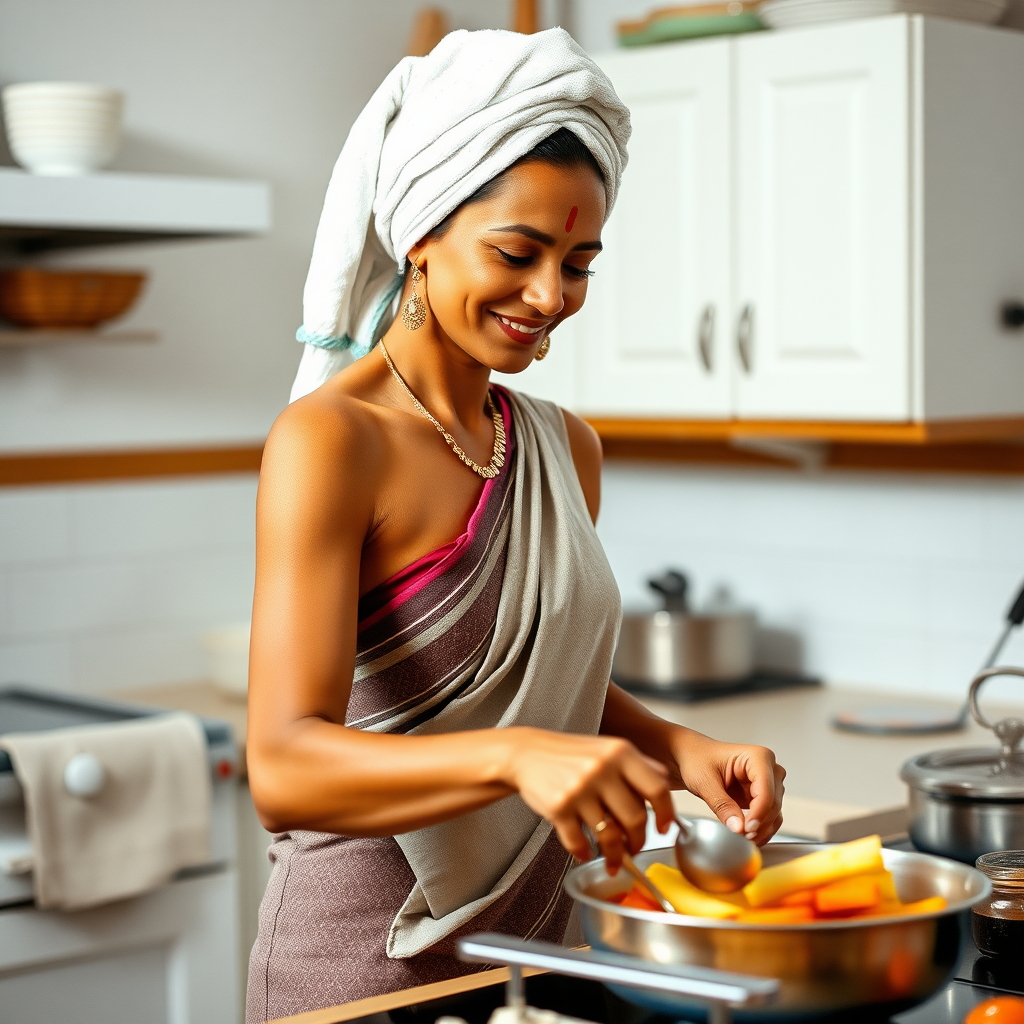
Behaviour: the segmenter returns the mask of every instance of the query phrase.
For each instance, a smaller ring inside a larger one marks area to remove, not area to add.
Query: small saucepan
[[[630,687],[669,692],[684,684],[698,682],[734,682],[750,676],[754,668],[755,615],[749,610],[723,605],[696,612],[690,610],[687,599],[688,579],[678,570],[668,570],[660,576],[648,580],[648,586],[661,597],[663,606],[661,610],[625,612],[612,668],[614,680]]]
[[[968,698],[970,713],[979,724],[993,731],[1000,742],[1000,747],[946,749],[920,755],[909,760],[902,766],[901,777],[909,786],[910,838],[918,849],[973,864],[981,854],[1012,849],[1024,849],[1024,752],[1018,748],[1024,733],[1024,720],[1014,716],[992,724],[981,712],[977,700],[978,690],[987,679],[1002,675],[1024,676],[1024,669],[1013,667],[996,667],[980,672],[972,682]]]

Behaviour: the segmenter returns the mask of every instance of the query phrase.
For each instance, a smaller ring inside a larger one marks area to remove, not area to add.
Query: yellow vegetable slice
[[[881,839],[877,835],[842,844],[783,863],[765,868],[742,890],[751,907],[760,907],[775,902],[792,893],[821,886],[840,879],[863,873],[877,873],[885,870],[881,855]]]
[[[647,869],[646,874],[657,887],[678,913],[696,917],[720,919],[735,919],[742,911],[743,907],[716,898],[698,889],[684,877],[680,871],[665,864],[655,863]]]

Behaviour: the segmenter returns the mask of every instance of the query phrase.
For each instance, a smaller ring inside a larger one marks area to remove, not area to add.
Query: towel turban
[[[392,70],[355,121],[335,166],[326,195],[303,297],[303,323],[295,337],[306,345],[291,395],[292,401],[316,389],[351,360],[368,352],[395,319],[408,250],[476,191],[560,128],[568,128],[584,143],[602,170],[610,214],[625,165],[630,126],[628,109],[619,100],[608,78],[564,30],[556,28],[530,35],[495,30],[450,32],[427,57],[406,57]]]

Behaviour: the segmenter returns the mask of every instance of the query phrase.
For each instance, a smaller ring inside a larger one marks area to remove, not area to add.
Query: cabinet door
[[[730,356],[728,342],[729,276],[729,95],[730,43],[724,40],[668,45],[609,55],[599,60],[630,110],[633,128],[628,162],[617,203],[603,234],[604,251],[595,262],[587,300],[575,323],[579,408],[589,413],[634,416],[722,416],[728,413],[730,397]]]
[[[765,33],[737,40],[737,290],[733,326],[737,353],[736,410],[741,417],[902,420],[910,417],[909,239],[910,235],[909,19],[898,16],[821,28]]]

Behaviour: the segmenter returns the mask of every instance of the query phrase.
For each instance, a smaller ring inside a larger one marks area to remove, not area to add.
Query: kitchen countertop
[[[908,757],[942,747],[994,746],[993,734],[972,722],[962,731],[916,736],[874,736],[836,731],[829,722],[838,711],[859,707],[885,705],[894,707],[921,704],[955,710],[955,703],[849,689],[815,687],[743,695],[688,705],[645,696],[643,703],[662,717],[724,740],[765,745],[773,749],[787,771],[784,831],[792,835],[839,841],[874,832],[890,835],[904,831],[899,809],[906,805],[906,788],[899,778],[899,768]],[[201,681],[119,691],[111,696],[135,703],[183,710],[228,721],[234,729],[244,771],[246,708],[243,698],[226,695],[208,682]],[[680,794],[677,803],[681,813],[708,813],[705,806],[688,794]],[[989,718],[996,719],[1022,710],[985,704]]]

